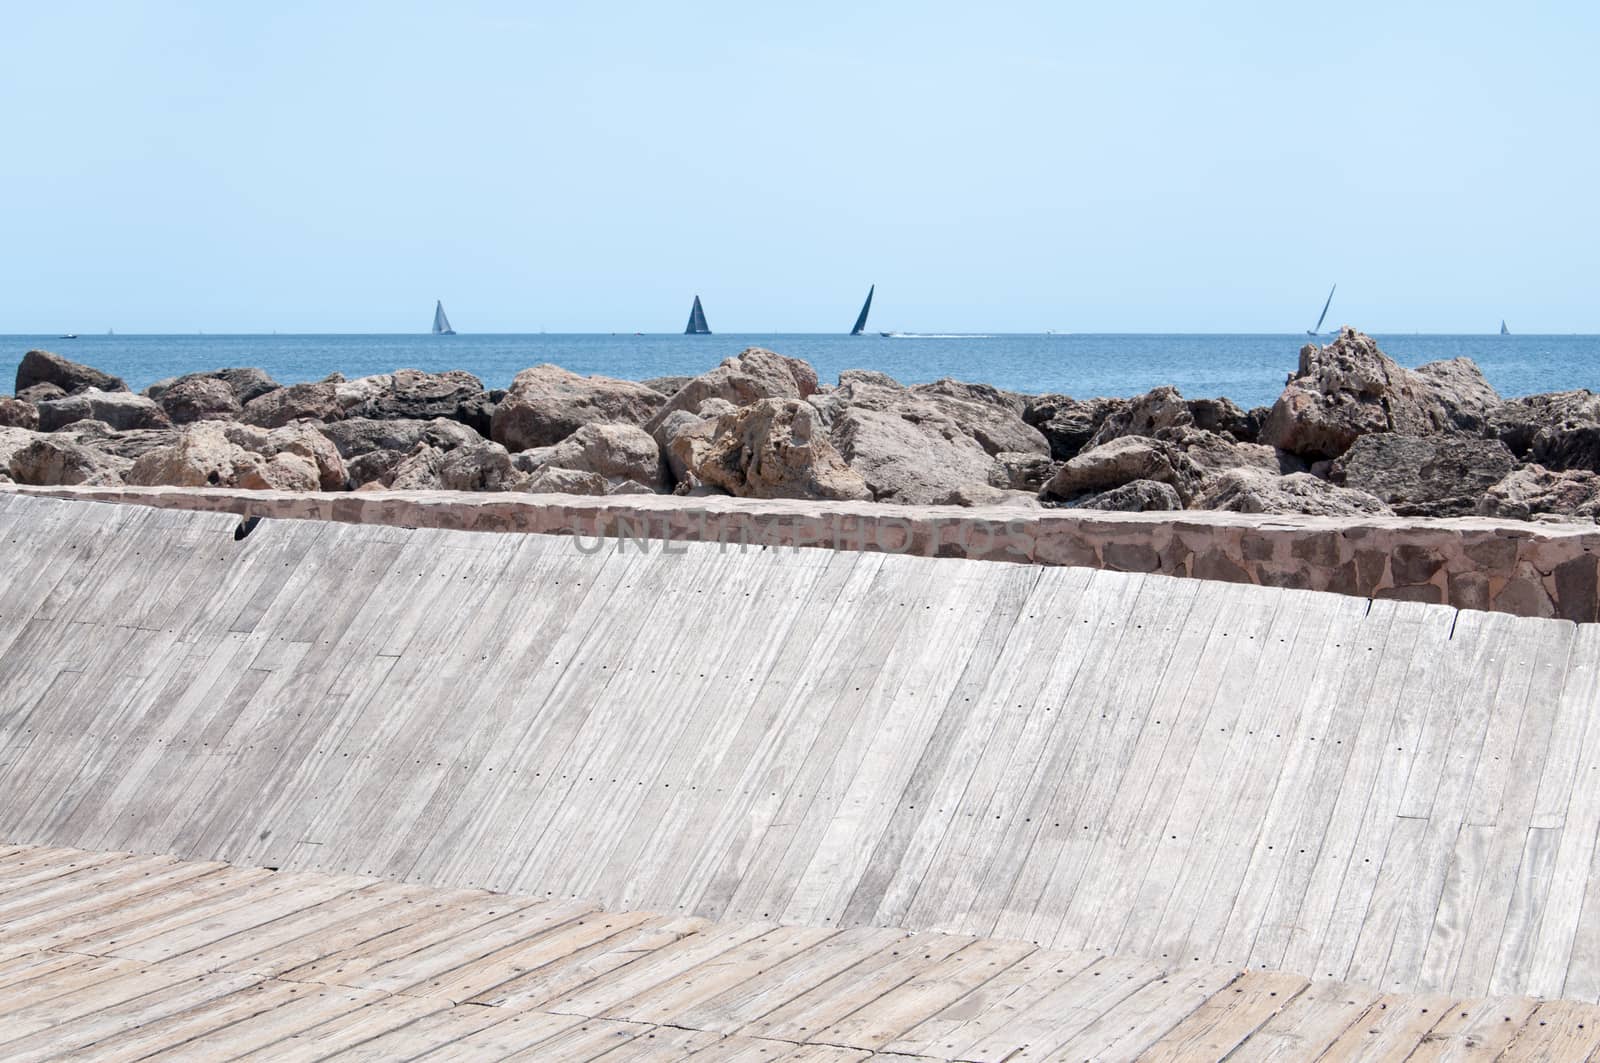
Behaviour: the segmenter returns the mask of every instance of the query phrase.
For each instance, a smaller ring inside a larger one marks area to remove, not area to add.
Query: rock
[[[107,424],[96,420],[86,420],[72,423],[56,434],[94,450],[131,461],[156,448],[172,445],[179,438],[179,430],[172,428],[117,431]]]
[[[238,486],[246,489],[300,492],[315,492],[318,488],[318,472],[313,463],[300,455],[286,452],[274,455],[240,475]]]
[[[1161,430],[1156,437],[1178,446],[1187,457],[1204,470],[1217,471],[1242,467],[1255,467],[1278,473],[1305,472],[1305,464],[1294,455],[1260,444],[1237,442],[1231,437],[1193,426]]]
[[[665,376],[646,379],[640,382],[645,386],[669,398],[674,395],[686,384],[694,378],[690,376]]]
[[[20,397],[25,390],[36,385],[46,383],[59,387],[67,394],[75,394],[93,388],[103,392],[124,392],[129,389],[121,379],[42,350],[29,350],[23,357],[17,368],[14,391]]]
[[[999,489],[1037,493],[1054,473],[1055,465],[1048,456],[1035,453],[1002,452],[994,456],[994,464],[988,481],[989,485]]]
[[[78,393],[39,404],[38,408],[40,429],[51,433],[77,421],[96,420],[104,422],[117,430],[143,429],[169,427],[172,423],[159,405],[149,398],[124,391],[105,392],[95,388],[90,388]]]
[[[1280,476],[1259,468],[1231,469],[1214,477],[1193,501],[1190,508],[1250,513],[1332,515],[1388,514],[1392,511],[1380,500],[1362,491],[1336,486],[1307,473],[1297,473]]]
[[[965,484],[957,487],[938,500],[937,504],[946,505],[1023,508],[1040,508],[1041,504],[1035,493],[1001,488],[986,484]]]
[[[951,378],[942,378],[931,383],[912,385],[909,390],[918,394],[951,398],[980,405],[994,406],[1021,418],[1027,408],[1030,397],[1021,393],[999,389],[987,384],[962,382]]]
[[[52,383],[44,382],[25,388],[17,390],[16,399],[36,405],[45,401],[66,397],[67,393],[64,389]]]
[[[1458,359],[1407,370],[1386,357],[1371,338],[1346,327],[1334,342],[1323,348],[1310,343],[1301,350],[1298,370],[1273,407],[1260,433],[1260,441],[1311,460],[1339,457],[1362,435],[1389,432],[1420,436],[1442,433],[1482,434],[1490,412],[1501,402],[1471,361]]]
[[[512,464],[510,452],[498,443],[484,441],[441,452],[436,468],[436,474],[440,487],[447,490],[464,491],[508,491],[518,486],[520,476]]]
[[[657,492],[648,487],[635,481],[627,479],[619,479],[610,482],[606,492],[607,496],[630,495],[653,495]]]
[[[1195,427],[1207,431],[1231,436],[1239,442],[1252,443],[1257,441],[1261,425],[1268,411],[1264,407],[1246,412],[1230,399],[1222,397],[1189,400],[1187,404]]]
[[[658,445],[649,433],[634,425],[594,423],[583,426],[560,443],[534,451],[523,451],[519,456],[531,457],[534,469],[548,466],[597,473],[605,478],[609,486],[615,488],[622,480],[633,482],[651,492],[667,489],[666,474]]]
[[[0,427],[11,427],[35,430],[39,427],[39,415],[37,407],[26,401],[10,397],[0,396]]]
[[[605,478],[596,473],[548,467],[536,471],[523,489],[532,493],[555,493],[585,495],[604,495],[608,492]]]
[[[389,486],[398,491],[437,490],[441,488],[438,471],[445,452],[424,443],[419,443],[393,468]]]
[[[318,484],[323,491],[339,491],[347,488],[348,474],[340,453],[334,443],[314,426],[306,424],[290,424],[270,431],[258,452],[270,458],[285,453],[293,454],[308,461],[316,470]]]
[[[233,419],[240,413],[242,406],[233,389],[226,381],[210,375],[196,374],[177,379],[169,386],[162,388],[158,396],[152,396],[174,423],[183,424],[210,419]]]
[[[1025,422],[1034,427],[1046,438],[1052,459],[1059,461],[1069,460],[1083,450],[1098,431],[1106,418],[1126,406],[1128,400],[1101,398],[1079,401],[1063,395],[1041,395],[1030,400],[1023,415]]]
[[[351,489],[359,489],[374,483],[386,487],[392,484],[396,470],[406,454],[398,450],[378,449],[365,452],[346,462],[346,472]]]
[[[687,484],[691,488],[701,483],[693,471],[702,462],[716,432],[718,418],[700,419],[685,411],[677,411],[657,429],[658,436],[667,434],[667,441],[661,450],[676,488]]]
[[[1178,389],[1171,386],[1161,386],[1129,400],[1124,405],[1107,413],[1096,431],[1086,445],[1092,447],[1126,436],[1154,437],[1159,430],[1188,426],[1194,424],[1194,417]]]
[[[1486,491],[1476,507],[1478,515],[1508,519],[1527,520],[1549,515],[1586,520],[1600,520],[1600,475],[1586,470],[1553,471],[1538,465],[1530,465],[1514,471]]]
[[[131,463],[71,441],[51,435],[38,435],[30,442],[11,453],[7,468],[10,479],[19,484],[43,486],[68,485],[111,486],[122,483],[121,474]]]
[[[1109,490],[1080,497],[1072,503],[1072,508],[1112,511],[1138,512],[1179,510],[1183,508],[1183,503],[1177,492],[1169,483],[1143,479],[1130,482]]]
[[[363,417],[354,417],[322,425],[319,430],[334,443],[342,457],[347,459],[378,450],[390,450],[408,453],[420,442],[444,451],[483,441],[483,437],[470,427],[458,421],[441,418],[426,421],[413,419],[379,420]]]
[[[769,350],[752,347],[725,361],[709,372],[690,379],[680,387],[643,427],[651,433],[668,416],[677,411],[687,411],[708,417],[717,411],[702,408],[709,399],[721,400],[737,408],[765,398],[788,398],[805,399],[817,392],[817,379],[814,370],[805,362],[783,356]]]
[[[897,389],[901,389],[905,386],[901,384],[896,379],[880,371],[861,369],[849,369],[841,372],[838,378],[838,387],[842,388],[852,384],[864,384]]]
[[[253,474],[259,474],[266,459],[234,443],[223,425],[213,422],[198,422],[184,431],[172,445],[147,451],[135,461],[125,477],[127,483],[140,486],[238,487]]]
[[[737,496],[755,498],[804,498],[868,500],[873,496],[862,476],[848,465],[826,436],[815,408],[797,398],[765,398],[717,419],[709,441],[690,471],[702,483],[722,488]]]
[[[1600,424],[1600,396],[1586,389],[1539,394],[1508,400],[1491,410],[1488,416],[1488,433],[1499,438],[1519,458],[1526,458],[1538,434],[1545,429],[1565,423],[1580,424]]]
[[[1567,420],[1540,429],[1535,435],[1527,455],[1529,461],[1555,471],[1580,470],[1600,472],[1600,423]]]
[[[266,428],[277,428],[301,419],[329,422],[340,419],[345,415],[336,393],[337,384],[324,382],[291,385],[265,393],[244,404],[239,418],[242,422]]]
[[[179,385],[205,380],[219,381],[228,388],[236,402],[240,406],[281,386],[262,370],[254,368],[230,368],[193,373],[160,381],[144,389],[143,394],[161,403],[168,391]]]
[[[1082,495],[1101,492],[1140,480],[1150,480],[1172,485],[1183,504],[1189,504],[1204,480],[1204,471],[1173,444],[1164,441],[1135,436],[1125,436],[1086,450],[1060,467],[1042,491],[1044,495],[1057,500],[1070,501]]]
[[[1343,484],[1374,496],[1389,504],[1397,514],[1409,516],[1453,516],[1473,513],[1481,494],[1502,480],[1516,464],[1511,452],[1502,442],[1461,436],[1416,437],[1388,433],[1361,437],[1340,460]]]
[[[0,472],[6,472],[9,480],[9,464],[11,456],[17,451],[26,447],[40,437],[41,433],[28,429],[16,427],[0,426]]]
[[[615,423],[643,425],[668,401],[659,392],[637,383],[596,376],[582,377],[553,365],[540,365],[518,373],[509,392],[493,411],[490,437],[513,452],[556,444],[587,423]]]
[[[402,369],[389,374],[363,378],[335,386],[336,395],[347,416],[383,420],[399,419],[426,420],[441,418],[458,421],[469,426],[481,436],[487,436],[491,429],[493,405],[480,379],[462,369],[433,374],[414,369]]]

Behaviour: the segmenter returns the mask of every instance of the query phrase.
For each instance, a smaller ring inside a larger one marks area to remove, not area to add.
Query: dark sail
[[[432,328],[432,332],[436,335],[456,335],[442,307],[442,301],[436,301],[436,311]]]
[[[1308,330],[1307,335],[1314,336],[1318,335],[1321,329],[1331,303],[1337,285],[1335,283],[1332,287],[1316,324],[1312,330]]]
[[[691,312],[685,332],[686,335],[711,335],[699,296],[695,295]]]
[[[1506,323],[1503,318],[1500,327],[1500,336],[1510,335]]]
[[[867,323],[875,289],[875,285],[871,285],[864,304],[850,334],[854,336],[862,333]]]

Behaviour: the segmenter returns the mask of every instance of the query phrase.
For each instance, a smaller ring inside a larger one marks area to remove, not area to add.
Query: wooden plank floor
[[[0,843],[137,852],[455,890],[482,890],[728,924],[940,931],[1167,965],[1288,973],[1386,992],[1600,1001],[1600,741],[1600,628],[1407,603],[1111,572],[824,551],[612,548],[585,554],[574,539],[266,520],[236,543],[233,517],[0,495]],[[1168,1012],[1140,985],[1129,989],[1154,1015]]]
[[[1393,994],[1333,981],[1188,962],[1168,963],[935,932],[719,923],[662,912],[608,912],[578,902],[416,886],[317,872],[276,872],[129,854],[25,846],[0,849],[0,1059],[499,1060],[898,1061],[1328,1059],[1582,1059],[1600,1047],[1600,1005],[1444,994]]]

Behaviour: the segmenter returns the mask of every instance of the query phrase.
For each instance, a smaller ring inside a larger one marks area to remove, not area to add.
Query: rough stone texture
[[[261,395],[244,404],[240,417],[241,422],[267,428],[275,428],[303,419],[328,422],[340,419],[345,414],[336,394],[337,385],[329,382],[290,385]]]
[[[967,507],[1009,507],[1029,509],[1041,508],[1041,503],[1034,492],[1007,489],[986,484],[967,484],[954,489],[936,504]]]
[[[1102,398],[1079,400],[1063,395],[1045,394],[1030,399],[1023,414],[1025,422],[1036,428],[1047,440],[1050,456],[1057,461],[1069,460],[1083,450],[1107,418],[1127,405],[1127,399]]]
[[[1128,400],[1126,405],[1108,413],[1086,446],[1093,447],[1127,436],[1154,437],[1160,430],[1192,425],[1195,421],[1188,405],[1177,388],[1170,386],[1162,386]]]
[[[327,491],[345,490],[349,481],[346,467],[336,446],[312,424],[292,424],[275,429],[268,433],[263,444],[256,448],[258,452],[269,458],[285,453],[293,454],[306,460],[315,468],[320,489]]]
[[[1209,481],[1193,503],[1197,508],[1246,513],[1326,515],[1384,514],[1392,511],[1382,501],[1364,492],[1337,486],[1303,472],[1282,476],[1256,468],[1227,470]]]
[[[988,481],[990,486],[1011,491],[1026,491],[1037,493],[1054,473],[1055,465],[1048,456],[1036,453],[1001,452],[994,456],[994,465]]]
[[[172,444],[178,438],[179,429],[171,428],[116,431],[102,421],[86,420],[73,423],[54,435],[118,458],[135,459],[151,449]]]
[[[280,385],[261,369],[250,367],[240,367],[193,373],[160,381],[144,389],[143,394],[160,402],[168,390],[180,384],[200,380],[217,380],[226,385],[240,406],[259,396],[278,389]]]
[[[377,449],[364,452],[346,462],[347,478],[352,489],[360,489],[372,483],[387,487],[392,485],[396,469],[405,457],[405,452],[388,449]]]
[[[1230,399],[1223,397],[1194,399],[1187,402],[1195,428],[1229,436],[1241,443],[1255,443],[1268,411],[1264,407],[1247,411],[1242,409]]]
[[[816,410],[802,400],[770,398],[757,401],[719,418],[689,470],[699,482],[724,489],[741,498],[778,498],[869,499],[873,496],[862,476],[846,464],[839,452],[829,443]]]
[[[489,441],[484,441],[442,452],[435,471],[441,489],[455,491],[508,491],[518,487],[519,474],[512,464],[510,453],[502,445]]]
[[[1099,493],[1083,496],[1071,503],[1073,508],[1107,511],[1136,512],[1181,510],[1183,503],[1176,490],[1169,483],[1152,480],[1139,479]]]
[[[599,473],[613,490],[623,481],[633,482],[650,491],[667,489],[666,474],[658,446],[649,433],[633,424],[586,424],[561,442],[550,447],[521,452],[517,457],[529,459],[529,466],[519,462],[518,466],[536,469],[548,466],[578,471]]]
[[[551,467],[544,467],[534,473],[525,487],[531,493],[552,493],[597,496],[608,495],[607,482],[603,476],[592,472]]]
[[[783,398],[806,399],[818,391],[817,375],[808,363],[761,348],[752,347],[725,361],[709,372],[687,380],[643,427],[652,434],[665,417],[680,410],[705,416],[728,411],[701,409],[706,400],[717,399],[739,408],[765,398]]]
[[[1564,421],[1540,429],[1534,436],[1527,456],[1530,461],[1553,470],[1585,470],[1600,473],[1600,423]]]
[[[1499,438],[1520,458],[1527,457],[1537,435],[1545,428],[1565,423],[1576,424],[1600,424],[1600,396],[1586,389],[1538,394],[1507,400],[1490,411],[1488,417],[1488,433]]]
[[[1510,473],[1516,460],[1500,440],[1453,436],[1414,437],[1396,434],[1379,434],[1361,437],[1339,462],[1343,484],[1374,496],[1389,504],[1397,514],[1416,516],[1450,516],[1472,514],[1482,494]]]
[[[1069,501],[1083,494],[1103,491],[1142,480],[1155,481],[1171,485],[1183,503],[1189,504],[1199,490],[1204,479],[1204,471],[1173,445],[1164,441],[1134,436],[1123,436],[1088,449],[1060,467],[1042,491],[1044,495],[1053,499]]]
[[[1334,342],[1323,348],[1310,343],[1301,350],[1298,369],[1273,407],[1260,433],[1260,441],[1311,460],[1339,457],[1362,435],[1385,432],[1419,435],[1447,432],[1481,434],[1487,429],[1489,412],[1501,404],[1498,396],[1470,361],[1458,359],[1407,370],[1388,358],[1369,337],[1346,327]]]
[[[105,392],[122,392],[128,390],[126,384],[120,379],[88,366],[73,362],[56,354],[41,350],[30,350],[24,354],[16,373],[14,392],[19,396],[27,389],[40,384],[52,384],[68,394],[73,394],[93,388]]]
[[[357,417],[319,426],[319,430],[333,442],[342,457],[350,458],[378,450],[391,450],[407,453],[419,443],[425,443],[442,451],[482,441],[483,437],[459,421],[440,418],[426,421],[413,419],[379,420]]]
[[[931,383],[912,385],[909,390],[918,394],[950,398],[1004,410],[1021,419],[1027,408],[1030,396],[980,383],[973,383],[947,378],[942,378]]]
[[[461,369],[434,374],[414,369],[401,369],[392,373],[363,378],[336,386],[336,395],[347,416],[381,420],[402,419],[426,421],[439,418],[462,422],[484,437],[491,431],[492,404],[480,378]]]
[[[1400,546],[1412,547],[1406,558],[1444,559],[1424,585],[1439,588],[1441,601],[1461,607],[1524,611],[1579,620],[1593,620],[1596,605],[1585,568],[1600,556],[1600,530],[1593,523],[1544,525],[1472,518],[1424,519],[1376,515],[1324,517],[1187,511],[1179,515],[1051,509],[927,507],[889,508],[871,503],[658,496],[578,498],[565,483],[557,494],[370,491],[336,494],[146,487],[7,487],[30,493],[262,516],[486,531],[593,535],[644,534],[657,538],[901,552],[1046,564],[1139,568],[1187,578],[1235,565],[1257,583],[1368,596],[1396,587],[1417,587],[1394,579],[1389,562]],[[603,477],[546,469],[546,477],[591,477],[598,493]],[[35,434],[0,428],[0,449],[9,431],[34,439]]]
[[[47,382],[43,382],[24,388],[17,389],[16,398],[36,406],[42,402],[65,397],[68,393],[62,388],[55,384]]]
[[[1538,465],[1530,465],[1512,472],[1487,490],[1477,504],[1476,511],[1479,515],[1504,519],[1529,520],[1541,515],[1553,515],[1592,522],[1600,518],[1600,475],[1586,471],[1553,471]]]
[[[1178,446],[1189,459],[1202,469],[1216,471],[1242,467],[1256,467],[1276,473],[1306,472],[1304,462],[1293,455],[1266,445],[1235,441],[1231,436],[1193,426],[1163,429],[1158,438]]]
[[[258,474],[266,459],[234,442],[223,424],[201,422],[194,425],[182,433],[174,444],[148,451],[136,460],[125,476],[126,482],[133,485],[187,487],[238,487],[254,473]]]
[[[180,379],[161,389],[158,396],[152,396],[174,423],[185,424],[208,419],[233,419],[241,412],[242,406],[232,387],[224,380],[211,375],[195,374]]]
[[[11,453],[6,471],[16,484],[41,485],[82,485],[101,486],[121,483],[121,472],[129,466],[128,462],[57,436],[41,435]]]
[[[645,424],[668,401],[661,393],[638,383],[597,376],[583,377],[554,365],[541,365],[519,372],[505,398],[496,406],[492,418],[491,439],[513,451],[555,445],[587,423]]]
[[[7,396],[0,396],[0,427],[10,427],[37,430],[39,426],[38,408],[31,403]]]
[[[660,377],[650,378],[640,381],[644,385],[670,398],[694,377],[690,376],[664,376]]]
[[[77,421],[94,420],[103,422],[118,430],[146,429],[170,426],[171,420],[154,400],[125,391],[105,392],[93,387],[62,398],[43,402],[38,407],[40,430],[51,433]]]

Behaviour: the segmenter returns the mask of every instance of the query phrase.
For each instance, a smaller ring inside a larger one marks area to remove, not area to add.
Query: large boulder
[[[133,460],[152,449],[170,445],[178,439],[179,431],[174,428],[142,429],[119,431],[104,422],[96,420],[84,420],[69,425],[55,434],[76,443],[115,457]]]
[[[1567,420],[1542,428],[1535,435],[1527,455],[1529,461],[1553,470],[1583,470],[1600,472],[1600,423]]]
[[[122,483],[122,473],[132,463],[67,439],[51,435],[40,435],[10,454],[7,471],[13,481],[20,484],[44,486],[66,485],[113,486]]]
[[[1002,490],[1038,492],[1054,473],[1055,465],[1047,455],[1030,452],[1017,453],[1002,452],[994,456],[994,464],[988,480],[989,485]]]
[[[266,373],[258,368],[243,367],[197,372],[162,380],[148,386],[141,393],[161,403],[167,392],[176,386],[202,380],[218,381],[225,385],[239,406],[281,386]]]
[[[394,419],[428,420],[441,418],[458,421],[471,427],[481,436],[489,435],[493,405],[480,379],[468,372],[457,370],[434,374],[414,369],[400,369],[393,373],[361,378],[335,386],[335,391],[346,416],[381,420]]]
[[[440,487],[447,490],[464,491],[506,491],[515,489],[519,483],[520,475],[513,465],[509,451],[499,444],[486,440],[440,453],[436,473]]]
[[[1043,496],[1060,501],[1071,501],[1083,495],[1101,492],[1140,480],[1154,481],[1170,485],[1186,506],[1200,489],[1205,477],[1205,471],[1174,445],[1165,441],[1135,436],[1125,436],[1086,450],[1061,466],[1043,489]]]
[[[1268,412],[1267,408],[1256,408],[1246,411],[1226,397],[1188,400],[1187,404],[1195,428],[1215,433],[1227,435],[1242,443],[1258,443],[1259,432]]]
[[[7,396],[0,396],[0,427],[11,427],[35,430],[39,427],[39,415],[37,407],[31,403]]]
[[[531,475],[523,489],[531,493],[542,494],[568,494],[598,496],[608,494],[608,485],[606,479],[597,473],[544,466]]]
[[[287,453],[300,457],[311,464],[316,470],[318,485],[324,491],[342,491],[348,486],[348,474],[342,457],[334,443],[311,424],[294,423],[271,430],[256,450],[268,458]]]
[[[649,433],[634,425],[597,423],[585,425],[561,442],[550,447],[518,453],[517,458],[526,460],[529,471],[547,466],[596,473],[605,478],[609,487],[617,487],[620,481],[631,481],[653,492],[666,489],[667,485],[660,449]]]
[[[711,412],[701,409],[706,400],[717,399],[739,408],[765,398],[786,398],[805,399],[818,391],[817,375],[811,366],[802,360],[790,358],[762,348],[752,347],[724,361],[710,372],[688,379],[643,427],[652,433],[665,417],[677,411],[705,414]]]
[[[136,460],[126,475],[126,483],[140,486],[237,487],[260,470],[266,459],[234,442],[224,425],[214,422],[198,422],[186,429],[173,444],[148,451]]]
[[[912,385],[909,390],[917,394],[950,398],[979,405],[993,406],[1022,419],[1031,397],[1021,393],[996,388],[987,384],[961,381],[950,378],[942,378],[930,383]]]
[[[242,422],[269,429],[280,427],[298,420],[334,421],[343,417],[344,410],[338,399],[336,384],[327,381],[286,386],[263,394],[244,404],[239,418]]]
[[[1279,473],[1306,471],[1305,463],[1293,455],[1262,444],[1235,441],[1235,437],[1191,425],[1160,430],[1155,437],[1177,446],[1189,459],[1204,470],[1217,471],[1242,467],[1256,467]]]
[[[1530,465],[1515,470],[1485,492],[1476,508],[1477,514],[1505,519],[1528,520],[1545,515],[1581,520],[1600,520],[1600,475],[1586,470],[1554,471],[1538,465]]]
[[[872,494],[862,476],[849,466],[828,440],[815,408],[796,398],[771,398],[758,400],[718,419],[708,442],[690,471],[699,482],[720,488],[743,498],[805,498],[871,500]]]
[[[53,353],[41,350],[31,350],[25,353],[17,368],[14,391],[19,395],[25,390],[39,384],[50,384],[60,388],[67,394],[73,394],[93,388],[105,392],[128,391],[127,386],[121,379],[88,366],[73,362]]]
[[[93,387],[65,397],[41,403],[38,407],[40,429],[48,432],[55,431],[75,422],[87,420],[102,421],[117,430],[147,429],[169,427],[172,421],[154,400],[125,391],[105,392]]]
[[[1441,433],[1483,434],[1490,413],[1501,401],[1474,364],[1464,358],[1427,365],[1414,371],[1403,368],[1383,354],[1373,339],[1347,327],[1334,342],[1322,348],[1310,343],[1301,349],[1298,370],[1273,406],[1260,433],[1260,441],[1311,460],[1337,458],[1361,436],[1389,432],[1420,436]]]
[[[173,423],[182,424],[214,419],[231,420],[239,415],[242,405],[234,390],[226,381],[207,374],[193,374],[180,379],[161,389],[159,395],[154,397]]]
[[[1128,400],[1126,404],[1108,412],[1086,446],[1093,447],[1121,437],[1132,436],[1155,437],[1161,430],[1194,425],[1194,415],[1176,387],[1164,385]]]
[[[384,487],[392,485],[397,468],[407,455],[402,451],[386,449],[378,449],[364,452],[346,462],[346,471],[349,485],[352,490],[375,484]]]
[[[1065,395],[1047,394],[1029,399],[1022,418],[1041,433],[1047,441],[1050,455],[1054,460],[1063,461],[1071,459],[1086,447],[1108,417],[1126,407],[1129,400],[1113,398],[1077,400]]]
[[[1175,489],[1168,483],[1150,480],[1136,480],[1105,491],[1082,496],[1071,503],[1071,508],[1124,512],[1173,511],[1183,509],[1183,503]]]
[[[1473,513],[1482,493],[1503,479],[1516,464],[1511,452],[1502,442],[1461,436],[1438,436],[1418,437],[1387,433],[1361,437],[1339,462],[1341,475],[1334,477],[1348,487],[1358,489],[1385,501],[1396,513],[1409,516],[1453,516]]]
[[[378,420],[364,417],[354,417],[322,425],[319,430],[334,443],[342,457],[348,459],[378,450],[389,450],[408,453],[420,442],[441,450],[448,450],[482,441],[483,437],[471,428],[458,421],[442,418],[424,421],[412,419]]]
[[[67,397],[67,391],[54,383],[46,382],[41,382],[25,388],[18,389],[15,397],[20,400],[36,406],[42,402]]]
[[[1260,468],[1241,468],[1226,471],[1212,478],[1191,504],[1191,508],[1251,513],[1329,515],[1388,514],[1392,512],[1380,499],[1361,491],[1337,486],[1307,473],[1297,473],[1281,476]]]
[[[587,423],[646,424],[668,400],[661,393],[638,383],[597,376],[583,377],[554,365],[541,365],[519,372],[505,398],[496,406],[491,421],[491,438],[513,452],[557,444]]]
[[[1491,410],[1488,416],[1488,433],[1499,438],[1519,458],[1527,458],[1537,436],[1546,429],[1565,424],[1577,425],[1600,424],[1600,396],[1587,389],[1538,394],[1508,400]]]

